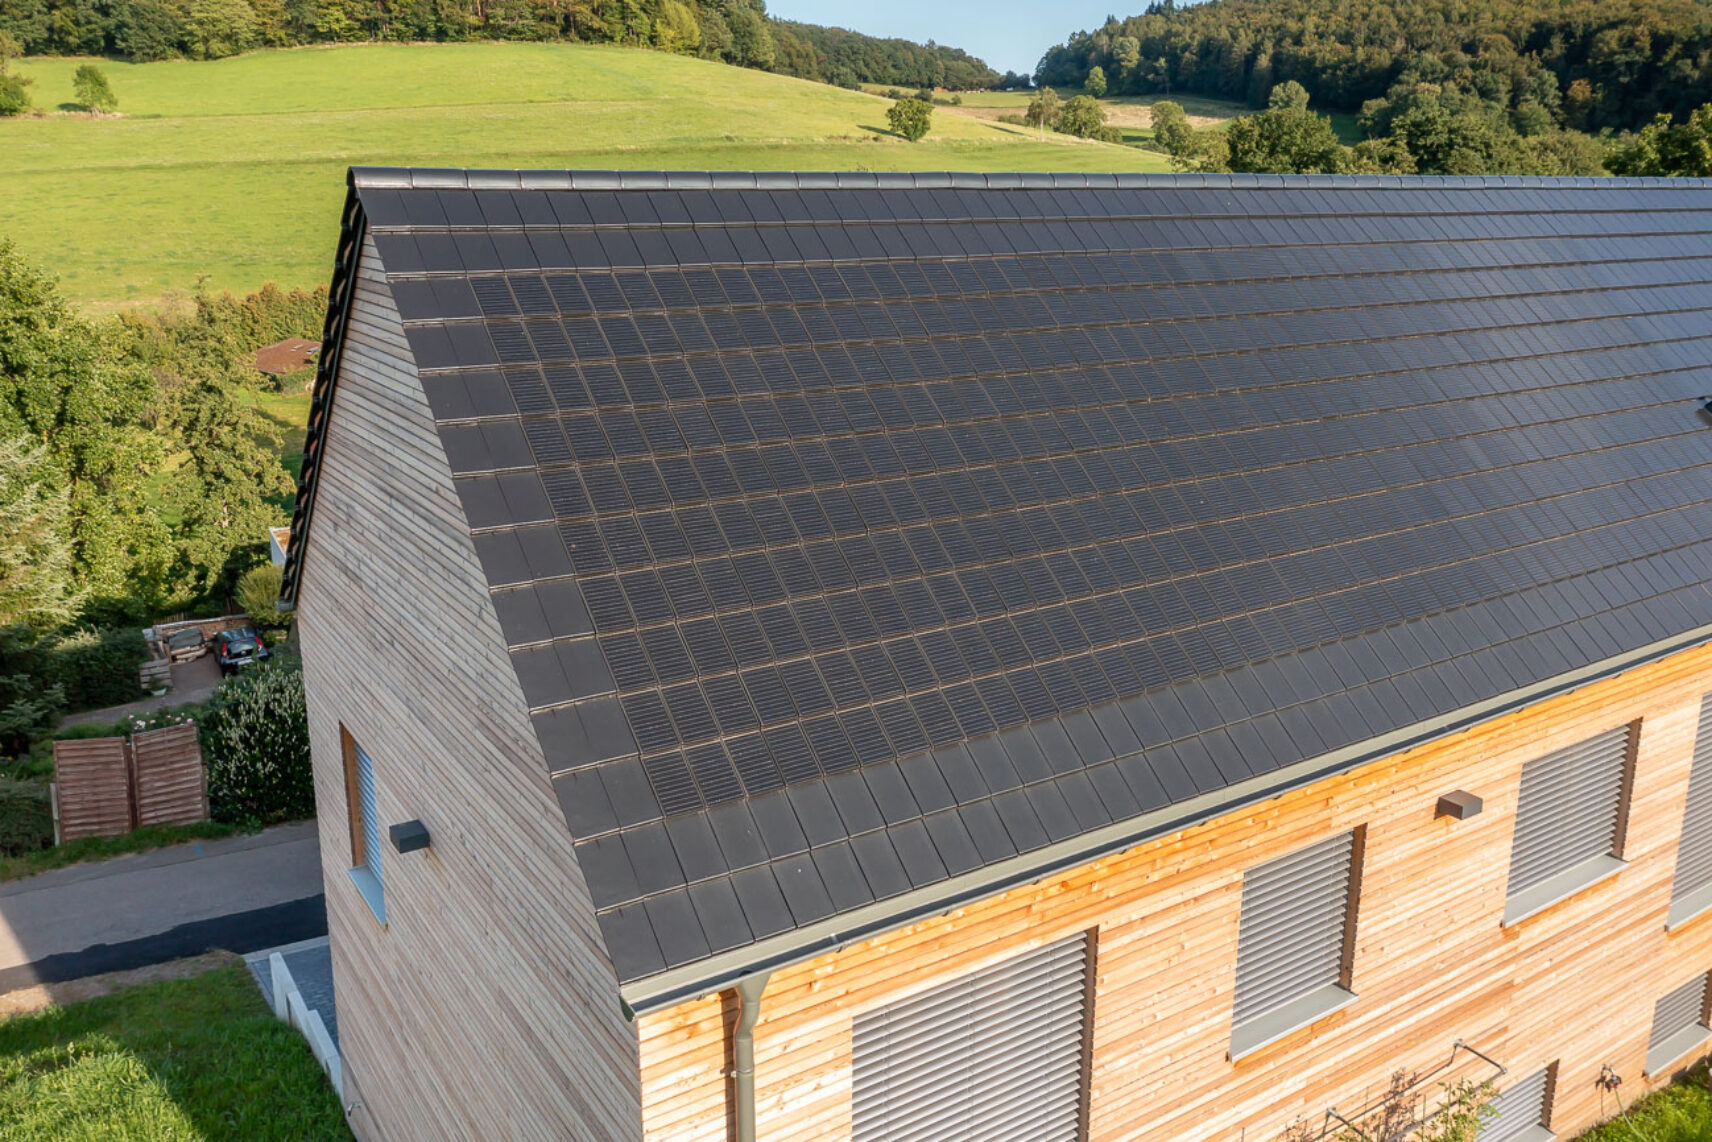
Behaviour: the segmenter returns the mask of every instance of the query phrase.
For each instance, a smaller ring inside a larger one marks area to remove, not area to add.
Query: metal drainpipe
[[[770,978],[770,973],[760,973],[744,977],[737,983],[736,989],[740,1002],[738,1019],[734,1029],[733,1042],[735,1098],[735,1142],[756,1142],[756,1108],[754,1078],[754,1027],[759,1017],[762,995]]]

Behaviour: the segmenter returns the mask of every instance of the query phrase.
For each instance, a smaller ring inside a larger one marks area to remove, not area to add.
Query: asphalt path
[[[189,844],[59,870],[0,885],[0,994],[36,984],[59,983],[101,973],[134,969],[219,949],[239,954],[325,935],[327,930],[315,823],[308,822],[272,828],[259,834]]]

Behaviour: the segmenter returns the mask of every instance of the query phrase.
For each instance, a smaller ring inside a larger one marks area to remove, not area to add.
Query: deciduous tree
[[[104,72],[94,64],[84,64],[79,66],[74,75],[74,94],[78,103],[91,111],[108,112],[116,109],[118,102]]]
[[[1104,69],[1098,65],[1094,65],[1089,71],[1083,85],[1086,94],[1097,99],[1106,95],[1108,87],[1108,81]]]
[[[914,97],[906,97],[896,101],[888,111],[888,122],[893,132],[912,142],[918,141],[930,131],[933,108],[931,104]]]
[[[1027,124],[1038,127],[1043,140],[1046,128],[1053,125],[1057,119],[1060,103],[1057,93],[1050,87],[1042,87],[1030,101],[1025,111],[1024,119]]]

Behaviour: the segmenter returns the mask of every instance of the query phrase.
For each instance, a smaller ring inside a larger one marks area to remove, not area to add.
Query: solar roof
[[[620,980],[632,986],[750,950],[985,869],[1035,870],[1032,857],[1131,820],[1409,730],[1712,623],[1712,430],[1696,408],[1712,387],[1712,188],[1694,181],[1100,176],[670,175],[356,171],[352,202],[393,293]],[[295,592],[316,459],[311,455],[286,580]]]

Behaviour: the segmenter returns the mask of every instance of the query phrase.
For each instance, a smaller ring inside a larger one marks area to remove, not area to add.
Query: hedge
[[[147,646],[140,630],[129,629],[95,629],[76,632],[39,644],[27,653],[37,660],[33,672],[47,685],[63,685],[66,709],[73,711],[100,708],[129,702],[141,698],[140,669],[148,656]]]

